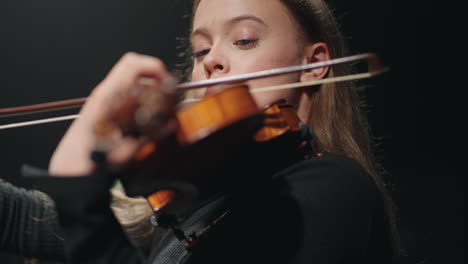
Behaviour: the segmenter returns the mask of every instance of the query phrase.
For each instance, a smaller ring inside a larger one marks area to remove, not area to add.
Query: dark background
[[[450,112],[440,110],[451,107],[444,102],[448,99],[444,84],[441,80],[442,70],[434,65],[445,54],[438,46],[444,28],[437,18],[438,8],[430,1],[412,1],[408,4],[398,6],[389,0],[328,0],[337,16],[350,45],[350,53],[377,52],[392,72],[365,82],[369,88],[366,93],[371,126],[379,144],[377,153],[394,185],[394,198],[399,209],[402,246],[407,251],[409,263],[457,263],[462,261],[461,247],[463,230],[462,198],[464,189],[458,176],[449,146],[458,145],[457,137],[450,135]],[[115,62],[128,50],[160,57],[172,70],[177,60],[177,37],[183,37],[188,20],[183,17],[190,11],[189,1],[127,0],[74,1],[52,0],[9,0],[0,2],[0,108],[88,96],[90,92],[105,76]],[[1,177],[20,186],[26,186],[19,177],[19,167],[25,163],[46,168],[51,155],[70,122],[50,124],[0,131],[0,163]],[[35,118],[54,116],[50,114],[37,114],[32,116],[0,119],[0,125]],[[13,256],[0,253],[1,263],[16,263]],[[62,114],[75,114],[77,110],[67,110]]]

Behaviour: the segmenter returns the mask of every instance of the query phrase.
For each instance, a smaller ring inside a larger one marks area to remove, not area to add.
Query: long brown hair
[[[366,110],[357,88],[351,83],[340,82],[325,84],[309,93],[312,104],[310,110],[309,120],[303,120],[313,129],[315,136],[313,144],[317,152],[331,152],[343,155],[357,161],[373,178],[383,197],[386,211],[386,221],[390,239],[389,243],[392,247],[395,255],[399,255],[399,237],[396,226],[396,209],[382,176],[383,172],[374,155],[374,145],[367,119]],[[287,7],[300,25],[304,35],[309,42],[323,42],[327,45],[332,58],[339,58],[347,55],[346,45],[338,24],[333,13],[324,0],[279,0]],[[193,60],[188,54],[192,53],[187,40],[180,46],[185,50],[180,54],[186,58],[183,64],[184,68],[185,80],[189,80],[191,72]],[[328,77],[347,75],[353,70],[349,64],[341,64],[332,67],[328,73]],[[192,30],[195,13],[201,0],[195,0],[193,6],[190,31]]]
[[[386,212],[386,221],[391,245],[395,255],[399,255],[399,237],[396,225],[396,209],[382,176],[383,171],[374,155],[374,143],[367,119],[366,110],[357,88],[351,83],[331,83],[324,85],[310,96],[312,101],[309,118],[306,122],[312,127],[316,135],[316,144],[320,151],[332,152],[343,155],[355,160],[363,166],[372,177],[383,195]],[[323,0],[280,0],[291,11],[298,21],[304,32],[312,42],[323,42],[327,44],[332,58],[343,57],[347,55],[346,45],[338,24],[331,10]],[[343,64],[332,67],[328,77],[348,75],[352,70],[350,64]]]

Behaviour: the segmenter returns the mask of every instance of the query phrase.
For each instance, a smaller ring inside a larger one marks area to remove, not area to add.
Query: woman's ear
[[[330,56],[329,52],[328,47],[324,42],[320,42],[318,43],[310,44],[305,47],[305,51],[303,60],[303,64],[307,64],[320,62],[330,60]],[[329,70],[329,66],[324,67],[308,70],[302,72],[300,78],[301,82],[309,81],[313,80],[322,79],[326,76]]]

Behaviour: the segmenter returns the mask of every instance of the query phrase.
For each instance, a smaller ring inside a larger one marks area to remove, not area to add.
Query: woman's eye
[[[208,54],[210,50],[209,49],[206,49],[196,52],[193,53],[193,57],[196,58],[200,58]]]
[[[255,47],[257,45],[258,41],[257,39],[242,39],[234,42],[234,45],[240,46],[241,48],[246,49]]]

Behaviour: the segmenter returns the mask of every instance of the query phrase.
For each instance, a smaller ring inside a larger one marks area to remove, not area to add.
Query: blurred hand
[[[152,57],[135,53],[127,53],[117,62],[106,77],[92,92],[83,106],[80,112],[80,117],[74,121],[60,142],[51,159],[49,166],[49,174],[59,176],[80,176],[89,175],[93,170],[95,165],[91,159],[91,152],[95,149],[98,138],[95,132],[97,126],[104,120],[112,120],[119,106],[125,102],[125,96],[134,93],[143,86],[146,89],[160,89],[161,85],[168,80],[173,79],[167,70],[163,62],[157,58]],[[123,137],[121,131],[114,131],[113,138],[118,144],[109,152],[108,159],[110,162],[117,163],[126,162],[138,145],[138,140],[130,137]],[[141,84],[142,77],[148,80],[154,80],[149,84]]]

